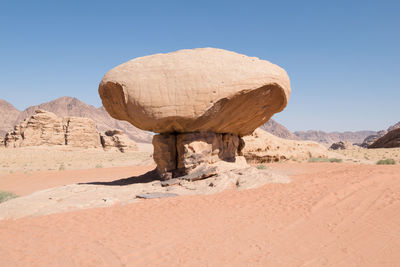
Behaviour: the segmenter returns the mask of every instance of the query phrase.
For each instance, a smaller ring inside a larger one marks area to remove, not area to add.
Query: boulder
[[[165,54],[159,54],[137,58],[129,61],[109,71],[103,78],[99,86],[99,93],[105,108],[112,117],[129,122],[140,129],[158,133],[189,132],[202,132],[231,133],[240,136],[251,134],[255,129],[269,120],[273,114],[282,111],[287,104],[290,93],[290,82],[286,73],[282,68],[267,61],[220,49],[209,48],[183,50]]]
[[[245,145],[242,152],[248,163],[262,163],[279,162],[291,159],[300,161],[307,160],[310,158],[329,158],[329,151],[322,145],[318,143],[310,141],[301,141],[284,139],[280,138],[260,129],[257,129],[249,136],[243,138]]]
[[[394,128],[396,129],[390,131],[385,135],[381,137],[373,143],[367,147],[370,148],[391,148],[400,147],[400,128]]]
[[[353,146],[350,142],[346,142],[341,141],[334,143],[328,148],[331,150],[340,150],[349,149],[353,148]]]
[[[164,179],[186,175],[203,164],[213,164],[218,161],[235,162],[243,146],[242,136],[250,134],[257,128],[269,120],[272,115],[283,110],[287,104],[291,90],[289,78],[283,69],[267,61],[220,49],[209,48],[183,50],[165,54],[159,54],[137,58],[118,66],[106,73],[99,85],[99,93],[105,108],[114,119],[124,120],[141,129],[161,134],[153,136],[154,156],[158,171]]]
[[[104,134],[101,134],[101,143],[103,147],[105,150],[109,150],[115,148],[119,150],[120,152],[135,151],[137,150],[137,143],[132,140],[121,130],[111,130],[104,132]]]

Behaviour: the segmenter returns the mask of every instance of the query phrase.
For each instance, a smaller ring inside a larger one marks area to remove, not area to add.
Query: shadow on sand
[[[140,183],[146,183],[160,180],[160,178],[158,174],[156,169],[153,170],[148,172],[144,174],[139,176],[135,176],[127,178],[120,179],[109,182],[94,182],[82,183],[78,183],[78,185],[96,185],[117,186],[123,186]]]

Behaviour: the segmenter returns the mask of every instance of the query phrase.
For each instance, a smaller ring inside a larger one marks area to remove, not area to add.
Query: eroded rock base
[[[201,165],[211,166],[220,161],[234,163],[238,161],[243,162],[239,157],[244,146],[244,142],[239,136],[231,134],[224,134],[209,132],[196,132],[194,133],[181,133],[161,134],[153,136],[154,155],[154,159],[157,165],[157,170],[163,180],[189,175]]]

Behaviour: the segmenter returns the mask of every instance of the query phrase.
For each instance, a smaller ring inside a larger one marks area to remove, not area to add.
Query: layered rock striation
[[[58,117],[53,113],[42,110],[36,110],[35,114],[26,119],[18,125],[15,126],[13,130],[7,133],[2,143],[5,147],[12,148],[32,146],[40,146],[44,145],[51,146],[57,146],[64,145],[72,147],[89,148],[104,148],[115,147],[122,152],[129,150],[136,150],[136,143],[128,138],[123,132],[116,130],[112,131],[111,137],[113,141],[107,144],[107,147],[104,147],[102,143],[102,136],[107,136],[107,132],[101,135],[97,130],[94,121],[88,118],[72,117],[66,117],[62,118]]]
[[[287,104],[291,90],[288,76],[282,68],[267,61],[220,49],[209,48],[182,50],[165,54],[158,54],[134,59],[114,68],[105,74],[99,86],[99,92],[104,107],[114,119],[124,120],[141,129],[158,133],[153,137],[154,157],[159,174],[166,179],[188,174],[202,164],[212,165],[218,162],[241,162],[241,151],[244,145],[242,137],[251,134],[255,129],[268,121],[272,115],[283,110]]]

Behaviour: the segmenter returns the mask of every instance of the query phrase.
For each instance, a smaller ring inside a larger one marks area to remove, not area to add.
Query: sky
[[[292,92],[287,108],[273,118],[292,131],[310,129],[328,131],[382,130],[400,120],[400,1],[306,1],[216,1],[173,1],[20,1],[0,1],[0,97],[22,110],[29,106],[53,100],[62,96],[72,96],[96,107],[102,105],[97,90],[103,75],[112,68],[133,58],[158,53],[164,53],[186,48],[213,47],[225,49],[271,61],[287,70],[291,81]]]

